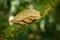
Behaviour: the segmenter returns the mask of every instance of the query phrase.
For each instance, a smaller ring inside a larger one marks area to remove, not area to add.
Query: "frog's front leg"
[[[27,25],[27,23],[20,21],[22,22],[17,22],[22,25]]]

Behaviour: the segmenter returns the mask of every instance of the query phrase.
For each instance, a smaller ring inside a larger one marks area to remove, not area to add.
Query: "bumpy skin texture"
[[[37,11],[33,9],[31,10],[25,10],[21,12],[17,15],[14,17],[15,18],[10,21],[13,23],[18,23],[23,25],[27,25],[29,23],[34,22],[32,21],[37,20],[41,18],[40,13]]]

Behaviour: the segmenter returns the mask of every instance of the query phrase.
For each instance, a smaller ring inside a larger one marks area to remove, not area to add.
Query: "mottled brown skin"
[[[17,15],[15,16],[13,20],[10,21],[13,23],[18,23],[23,25],[27,25],[29,23],[34,22],[32,21],[37,20],[41,18],[40,13],[37,11],[33,9],[31,10],[25,10],[21,12]]]

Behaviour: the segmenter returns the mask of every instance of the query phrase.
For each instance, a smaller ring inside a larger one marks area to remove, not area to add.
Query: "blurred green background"
[[[60,1],[58,0],[0,0],[0,40],[60,40]],[[20,12],[26,9],[28,9],[28,7],[31,3],[32,4],[35,10],[39,11],[42,17],[41,19],[36,22],[34,22],[26,26],[23,26],[19,24],[10,25],[9,22],[9,17],[12,16],[10,15],[15,16]],[[48,10],[46,9],[50,7],[49,6],[53,7],[48,11],[45,13],[44,14],[44,10]]]

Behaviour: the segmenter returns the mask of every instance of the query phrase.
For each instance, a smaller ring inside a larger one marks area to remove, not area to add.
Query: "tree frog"
[[[34,21],[35,20],[39,20],[41,17],[39,11],[37,11],[33,9],[31,10],[28,9],[24,10],[15,16],[11,21],[13,23],[17,23],[22,25],[26,25]]]

